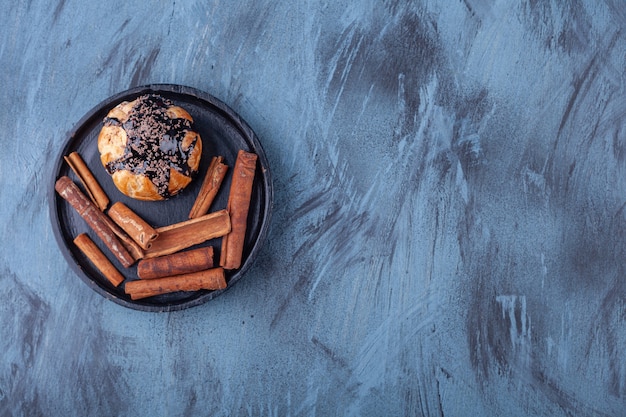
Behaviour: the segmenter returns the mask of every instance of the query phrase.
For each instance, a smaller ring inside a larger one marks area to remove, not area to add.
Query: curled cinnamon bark
[[[221,249],[220,265],[226,269],[238,269],[241,265],[247,225],[247,220],[256,168],[257,155],[255,154],[240,150],[233,171],[233,175],[227,207],[231,220],[231,232],[223,237]]]
[[[116,287],[120,285],[124,280],[123,276],[100,250],[95,243],[91,240],[87,234],[84,233],[79,235],[74,239],[74,243],[104,276],[108,280]]]
[[[159,235],[153,242],[151,248],[145,251],[144,257],[145,259],[168,255],[215,238],[223,236],[231,231],[231,224],[229,214],[226,210],[221,210],[200,217],[155,229]]]
[[[228,166],[223,163],[223,156],[217,156],[212,158],[209,168],[208,168],[200,190],[189,215],[190,219],[198,217],[207,213],[218,191],[227,171]]]
[[[190,273],[208,269],[214,267],[214,252],[213,247],[209,246],[182,252],[181,252],[154,258],[141,260],[137,266],[137,274],[140,279],[151,279]]]
[[[116,258],[125,268],[130,266],[136,261],[133,257],[111,229],[110,224],[114,224],[104,213],[100,211],[96,205],[83,194],[75,183],[68,176],[62,176],[55,182],[55,189],[59,195],[65,199],[77,212],[86,222]]]
[[[144,252],[140,246],[131,238],[118,226],[113,222],[109,216],[105,215],[104,219],[107,225],[111,230],[118,238],[132,257],[136,261],[144,257]]]
[[[179,291],[197,291],[202,289],[209,290],[217,290],[226,288],[227,285],[223,268],[218,267],[202,271],[186,274],[168,277],[143,280],[128,281],[125,285],[125,292],[134,300]]]
[[[145,250],[150,248],[153,242],[158,236],[158,232],[122,202],[116,202],[111,207],[107,213],[111,219],[133,239],[141,248]]]
[[[63,157],[72,170],[83,184],[89,197],[100,210],[104,211],[107,207],[109,203],[109,199],[87,166],[78,152],[73,152],[68,155]]]

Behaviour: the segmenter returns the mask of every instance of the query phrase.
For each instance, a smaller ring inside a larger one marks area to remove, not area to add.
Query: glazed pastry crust
[[[163,200],[175,195],[187,187],[198,170],[202,153],[202,141],[200,136],[192,127],[193,119],[186,110],[157,95],[144,95],[132,101],[123,102],[110,110],[105,119],[98,137],[98,149],[102,164],[110,174],[115,185],[124,194],[132,198],[147,201]]]
[[[99,134],[98,141],[98,150],[100,154],[100,158],[102,163],[105,167],[111,162],[121,158],[124,153],[128,139],[125,131],[120,127],[111,125],[109,126],[103,126]]]
[[[112,176],[113,181],[118,189],[124,194],[135,199],[147,201],[153,201],[164,200],[165,198],[160,195],[156,186],[151,182],[149,178],[144,175],[138,175],[126,170],[120,170],[113,173]]]

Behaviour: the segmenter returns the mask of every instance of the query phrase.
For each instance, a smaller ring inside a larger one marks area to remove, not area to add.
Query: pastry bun
[[[184,108],[174,105],[171,101],[156,94],[145,94],[132,101],[122,102],[111,110],[104,119],[102,128],[98,137],[98,147],[101,161],[117,188],[124,194],[135,199],[149,201],[164,200],[179,193],[189,184],[198,170],[202,152],[201,136],[192,128],[193,119]]]

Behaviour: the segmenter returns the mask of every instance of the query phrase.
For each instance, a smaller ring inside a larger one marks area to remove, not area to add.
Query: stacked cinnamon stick
[[[131,299],[136,300],[177,291],[217,290],[226,288],[225,270],[237,269],[241,266],[247,226],[247,221],[257,160],[256,154],[240,150],[232,170],[232,180],[226,209],[209,212],[213,201],[226,175],[228,168],[221,156],[213,158],[204,178],[200,191],[189,213],[189,220],[157,228],[150,225],[123,203],[117,202],[108,207],[110,201],[78,153],[74,152],[64,158],[82,184],[87,195],[67,176],[60,177],[55,184],[56,192],[74,208],[117,261],[126,269],[137,263],[137,279],[126,279],[87,234],[83,233],[74,238],[74,243],[113,286],[117,287],[124,283],[124,291]],[[218,266],[214,264],[214,250],[212,246],[188,250],[194,246],[216,238],[222,238],[221,253]]]

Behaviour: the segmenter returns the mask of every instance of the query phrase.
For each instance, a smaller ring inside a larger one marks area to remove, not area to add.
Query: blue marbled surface
[[[626,6],[622,0],[553,2],[527,1],[312,2],[272,1],[240,2],[210,1],[106,2],[34,0],[7,2],[0,17],[0,129],[0,229],[0,415],[23,416],[196,416],[201,415],[314,416],[619,416],[626,415],[626,71]],[[272,169],[275,195],[273,222],[261,255],[246,277],[223,295],[199,307],[172,313],[145,313],[124,308],[97,295],[73,274],[57,247],[47,211],[55,156],[78,120],[102,100],[127,88],[150,83],[176,83],[208,91],[236,110],[260,136]]]

